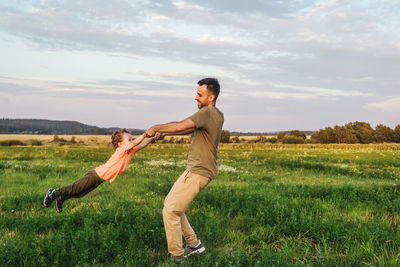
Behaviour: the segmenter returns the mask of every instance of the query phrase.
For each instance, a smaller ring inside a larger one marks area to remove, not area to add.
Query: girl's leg
[[[97,174],[94,170],[90,170],[92,171],[87,172],[83,177],[71,184],[65,186],[54,191],[54,194],[57,199],[60,195],[63,201],[73,197],[78,198],[82,197],[100,185],[103,181]]]

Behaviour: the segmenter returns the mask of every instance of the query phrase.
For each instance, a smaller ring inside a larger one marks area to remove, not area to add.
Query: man
[[[188,156],[187,168],[174,184],[164,201],[163,218],[166,234],[168,246],[168,251],[175,257],[175,261],[178,265],[183,258],[195,253],[202,253],[205,249],[200,240],[198,240],[186,217],[185,212],[190,203],[196,196],[217,174],[217,159],[218,145],[220,140],[224,119],[224,115],[219,109],[215,107],[217,98],[220,91],[220,86],[218,80],[213,78],[206,78],[199,81],[197,93],[195,99],[200,110],[188,118],[178,122],[171,122],[166,124],[154,125],[145,132],[150,138],[156,134],[156,138],[162,138],[168,134],[185,134],[194,132]],[[183,250],[182,243],[182,233],[186,241],[187,246]]]

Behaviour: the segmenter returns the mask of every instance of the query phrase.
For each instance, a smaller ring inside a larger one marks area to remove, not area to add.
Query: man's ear
[[[215,95],[213,94],[209,94],[208,98],[209,102],[214,102],[215,100]]]

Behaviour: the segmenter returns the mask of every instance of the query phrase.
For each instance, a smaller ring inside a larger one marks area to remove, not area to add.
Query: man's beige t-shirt
[[[215,107],[203,107],[196,113],[189,117],[195,124],[194,136],[193,137],[188,155],[187,170],[188,170],[194,173],[214,179],[217,174],[217,159],[218,145],[220,140],[224,118],[223,113]]]

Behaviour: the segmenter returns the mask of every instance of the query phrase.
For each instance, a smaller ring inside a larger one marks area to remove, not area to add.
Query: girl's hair
[[[114,149],[114,150],[118,148],[119,144],[122,140],[123,133],[131,133],[126,129],[125,128],[123,129],[114,131],[114,132],[111,137],[111,142]]]

